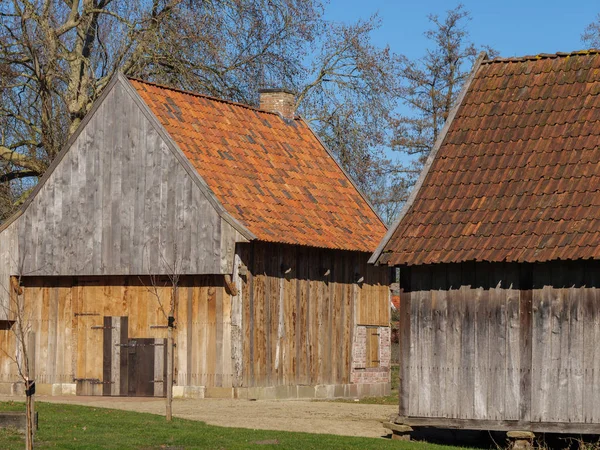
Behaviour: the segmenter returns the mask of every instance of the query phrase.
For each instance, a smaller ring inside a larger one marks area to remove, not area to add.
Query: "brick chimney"
[[[295,115],[295,95],[289,90],[278,88],[272,89],[263,89],[259,90],[260,98],[260,109],[271,112],[279,113],[283,117],[287,119],[293,119]]]

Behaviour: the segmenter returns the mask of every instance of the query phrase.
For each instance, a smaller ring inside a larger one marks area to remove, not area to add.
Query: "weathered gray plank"
[[[584,360],[584,316],[583,305],[586,292],[583,286],[584,282],[584,272],[580,266],[574,270],[573,265],[569,262],[563,270],[567,271],[569,282],[565,283],[566,295],[566,300],[569,306],[569,311],[568,370],[568,400],[567,413],[568,421],[577,422],[583,422],[584,388],[583,384]]]
[[[490,266],[489,282],[489,363],[490,377],[487,384],[488,410],[487,418],[498,420],[504,418],[505,406],[505,397],[507,377],[507,340],[506,297],[507,292],[503,275],[504,264],[494,264]]]
[[[436,416],[447,417],[448,415],[446,398],[448,391],[446,384],[447,379],[446,374],[448,368],[447,357],[447,330],[448,286],[446,272],[446,265],[433,268],[432,281],[433,285],[432,296],[433,322],[433,358],[434,362],[433,367],[430,404],[431,406],[431,414],[435,414]]]
[[[474,382],[473,387],[474,393],[473,418],[477,419],[482,418],[488,418],[488,383],[490,378],[489,363],[490,350],[489,335],[489,290],[487,287],[489,276],[489,264],[480,263],[475,266],[475,283],[472,287],[472,300],[474,304],[474,316],[475,320],[474,325],[474,337],[475,341],[474,352],[474,367],[473,374]]]
[[[460,287],[462,283],[460,266],[456,265],[447,266],[448,292],[448,319],[446,343],[448,369],[446,375],[447,417],[460,418],[459,398],[462,394],[459,388],[460,384],[460,378],[462,374],[460,370],[460,361],[462,326],[463,316],[463,304],[462,294]]]
[[[413,355],[411,348],[411,343],[412,333],[411,326],[412,300],[412,290],[411,286],[412,280],[411,268],[400,268],[400,336],[399,342],[400,346],[399,387],[399,416],[406,416],[411,414],[410,406],[410,398],[411,378],[410,374]]]
[[[535,270],[533,279],[535,288],[533,292],[532,307],[534,313],[532,323],[532,367],[535,369],[532,374],[532,421],[542,421],[551,405],[549,403],[553,401],[553,389],[551,389],[551,371],[540,369],[546,367],[551,360],[552,331],[551,312],[552,286],[548,284],[549,276],[544,271]]]
[[[179,250],[178,258],[182,273],[197,274],[220,273],[221,239],[221,214],[196,182],[120,83],[116,83],[86,123],[85,127],[74,139],[69,149],[60,159],[60,164],[51,172],[25,210],[16,220],[19,225],[20,246],[28,256],[23,271],[40,275],[114,275],[162,273],[160,253],[172,261],[175,245]],[[236,241],[245,240],[238,232],[229,233],[226,248],[233,249]]]
[[[462,323],[461,346],[460,365],[459,398],[459,409],[461,418],[469,418],[474,417],[474,370],[476,362],[475,359],[475,311],[471,289],[474,284],[475,272],[474,274],[475,265],[472,263],[464,263],[462,266],[462,284],[461,289],[462,297],[460,303],[462,307]]]

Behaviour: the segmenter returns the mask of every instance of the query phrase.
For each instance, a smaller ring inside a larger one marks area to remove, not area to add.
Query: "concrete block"
[[[62,386],[62,395],[66,395],[70,396],[71,395],[75,396],[76,394],[76,383],[63,383]]]
[[[53,396],[76,395],[76,384],[72,383],[56,383],[51,385],[52,393]]]
[[[15,395],[14,392],[14,383],[0,383],[0,395],[10,396],[11,395]]]
[[[260,399],[265,400],[273,400],[277,399],[277,392],[275,387],[264,387],[262,391],[262,397],[260,397]]]
[[[185,386],[184,389],[184,398],[199,399],[205,398],[206,394],[206,387],[204,386]]]
[[[247,396],[248,400],[253,400],[262,399],[263,397],[262,388],[256,387],[250,387],[248,388],[247,389]]]
[[[173,386],[173,398],[183,398],[184,396],[184,386]]]
[[[346,390],[348,389],[346,384],[338,384],[334,386],[334,398],[341,398],[345,397]]]
[[[336,385],[319,385],[315,386],[315,398],[322,399],[329,399],[334,398],[335,386]]]
[[[173,387],[173,398],[183,398],[200,399],[205,397],[205,386],[181,386],[177,385]]]
[[[53,384],[43,383],[36,383],[36,395],[45,395],[49,396],[58,395],[53,393]]]
[[[205,398],[233,398],[233,388],[209,387],[205,387]]]
[[[346,397],[354,398],[358,398],[359,397],[358,386],[357,384],[352,384],[348,385],[349,388]]]
[[[286,399],[295,398],[297,392],[295,386],[283,385],[285,386],[276,386],[275,389],[275,395],[276,399]]]
[[[301,385],[297,386],[297,398],[314,398],[315,396],[315,388],[312,386],[304,386]]]

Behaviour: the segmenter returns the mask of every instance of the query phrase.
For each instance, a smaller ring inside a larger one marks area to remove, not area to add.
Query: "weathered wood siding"
[[[472,263],[401,268],[401,371],[400,415],[409,417],[556,423],[600,423],[600,345],[600,262],[554,262],[542,264],[500,264]]]
[[[118,80],[86,120],[86,124],[68,148],[25,210],[0,236],[0,282],[6,285],[9,275],[88,275],[163,274],[170,271],[166,266],[177,264],[179,272],[185,274],[210,274],[231,273],[233,249],[240,236],[219,214],[207,196],[174,153],[155,124],[136,100],[125,81]],[[6,304],[5,290],[0,287],[1,306]],[[0,308],[0,318],[6,308]]]
[[[25,306],[31,327],[35,330],[36,380],[40,384],[72,383],[79,378],[78,393],[102,396],[104,386],[92,380],[116,382],[103,379],[103,353],[105,317],[128,317],[128,338],[166,338],[166,319],[161,312],[149,277],[112,276],[106,277],[23,277]],[[232,387],[231,351],[227,344],[230,322],[231,297],[225,293],[222,276],[183,276],[179,286],[175,353],[176,383],[181,385]],[[0,354],[1,381],[16,381],[16,367],[5,354]],[[15,355],[15,344],[12,331],[0,331],[0,346],[10,355]],[[167,311],[171,289],[168,280],[161,279],[156,283],[158,295]]]
[[[368,253],[324,250],[299,246],[258,243],[238,245],[240,260],[247,268],[247,273],[241,276],[241,343],[243,358],[240,383],[244,386],[307,385],[350,383],[353,334],[357,323],[389,326],[389,300],[388,269],[367,267]]]

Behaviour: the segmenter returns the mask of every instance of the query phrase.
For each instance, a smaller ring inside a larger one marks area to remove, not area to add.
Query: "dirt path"
[[[212,425],[243,428],[322,433],[353,436],[378,437],[384,436],[384,430],[380,422],[398,411],[396,406],[356,404],[315,401],[256,401],[221,399],[205,399],[201,400],[175,400],[173,406],[174,415],[183,418],[202,421]],[[164,414],[164,400],[151,398],[69,397],[51,397],[37,396],[36,401],[77,404],[89,406],[112,408],[158,414]],[[11,398],[1,398],[6,401]]]

